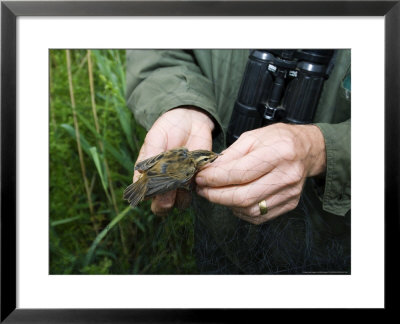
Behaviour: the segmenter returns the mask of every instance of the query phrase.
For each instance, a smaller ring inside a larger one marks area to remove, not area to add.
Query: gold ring
[[[263,215],[267,214],[268,212],[268,208],[266,202],[266,200],[262,200],[262,201],[258,203],[260,211],[260,214]]]

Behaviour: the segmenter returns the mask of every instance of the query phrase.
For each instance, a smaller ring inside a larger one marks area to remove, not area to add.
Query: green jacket
[[[351,61],[350,50],[339,50],[332,73],[324,86],[315,116],[314,122],[321,130],[325,139],[327,159],[327,168],[325,176],[307,180],[300,204],[295,210],[273,221],[260,226],[251,225],[239,220],[231,214],[228,208],[210,203],[199,197],[194,197],[193,206],[200,231],[215,243],[215,250],[221,255],[227,256],[227,272],[252,273],[281,272],[296,272],[295,268],[300,269],[297,264],[308,260],[307,266],[301,267],[300,272],[317,270],[342,271],[349,271],[350,239],[350,190],[351,186],[350,165],[350,65]],[[224,149],[226,132],[249,54],[249,50],[133,50],[127,52],[127,86],[126,99],[136,118],[146,129],[150,128],[158,117],[170,109],[185,105],[196,106],[205,110],[214,118],[218,131],[214,135],[213,150],[218,152]],[[292,245],[286,248],[290,259],[300,259],[289,267],[287,257],[282,257],[283,252],[275,251],[268,254],[255,252],[253,257],[242,255],[237,250],[254,248],[255,250],[270,249],[278,241],[292,241]],[[275,234],[275,243],[271,239],[265,240],[266,236],[273,237],[271,233],[284,223],[291,224],[294,219],[303,223],[290,225],[292,234]],[[323,255],[329,253],[337,261],[325,260]],[[267,260],[274,260],[272,264],[279,264],[274,271],[273,266],[266,266]],[[321,255],[317,261],[314,257],[304,257],[308,253]],[[299,241],[305,244],[295,246]],[[342,258],[347,260],[341,266]],[[208,269],[208,263],[203,268]]]

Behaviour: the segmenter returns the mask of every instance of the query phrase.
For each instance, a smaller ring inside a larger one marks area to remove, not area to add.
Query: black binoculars
[[[228,128],[227,135],[227,142],[228,146],[237,140],[243,132],[278,122],[282,122],[298,124],[306,124],[312,122],[322,89],[324,83],[333,67],[334,50],[329,50],[271,49],[269,50],[252,50],[250,54]]]

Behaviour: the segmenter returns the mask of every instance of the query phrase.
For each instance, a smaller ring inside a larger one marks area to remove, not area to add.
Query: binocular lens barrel
[[[262,125],[262,118],[258,109],[260,102],[266,102],[268,95],[272,88],[273,82],[272,76],[268,70],[268,66],[267,62],[273,61],[274,57],[273,55],[267,52],[257,52],[258,56],[254,56],[250,55],[241,84],[237,100],[236,100],[227,133],[227,144],[230,145],[244,132],[261,127]]]
[[[240,88],[237,100],[236,99],[227,132],[227,145],[229,146],[237,140],[244,132],[277,122],[283,122],[301,124],[312,123],[324,82],[328,75],[327,70],[333,54],[334,50],[253,50],[250,54]]]

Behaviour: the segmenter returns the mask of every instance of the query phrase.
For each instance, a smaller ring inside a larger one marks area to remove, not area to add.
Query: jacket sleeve
[[[322,200],[322,206],[325,211],[338,215],[344,216],[350,210],[351,206],[351,164],[350,160],[351,156],[351,143],[350,139],[351,127],[351,119],[344,122],[336,124],[322,123],[316,123],[324,135],[326,150],[327,165],[325,177],[320,185],[320,197]]]
[[[133,112],[136,120],[140,122],[148,131],[158,117],[170,109],[182,106],[195,106],[204,110],[217,122],[216,127],[221,125],[216,109],[216,102],[211,81],[202,74],[200,69],[197,65],[195,59],[190,51],[178,50],[131,50],[127,52],[126,63],[127,61],[126,76],[127,81],[126,90],[126,101],[128,106]]]

